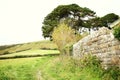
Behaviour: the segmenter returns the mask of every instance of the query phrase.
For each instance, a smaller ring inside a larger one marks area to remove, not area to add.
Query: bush
[[[113,33],[115,38],[118,38],[116,39],[120,40],[120,26],[116,26],[114,29]]]
[[[102,78],[102,80],[120,80],[120,68],[116,66],[112,66],[107,69],[103,69],[101,65],[101,61],[95,56],[93,56],[89,54],[87,55],[85,55],[81,60],[81,66],[84,68],[86,68],[90,70],[90,72],[92,72],[99,75],[100,78]]]
[[[52,34],[53,41],[57,44],[58,48],[58,50],[62,53],[64,53],[64,51],[63,51],[65,46],[68,44],[73,43],[74,43],[79,40],[81,40],[79,38],[81,37],[77,34],[75,34],[75,30],[68,26],[67,24],[63,23],[61,24],[59,24],[58,27],[54,28],[54,30]]]
[[[101,61],[95,56],[90,55],[92,54],[86,54],[88,55],[84,55],[82,59],[81,57],[81,64],[85,67],[96,67],[94,66],[98,67],[101,67]]]
[[[102,76],[103,80],[120,80],[120,71],[119,67],[113,66],[111,67],[106,70],[104,70]]]
[[[87,71],[90,71],[92,73],[93,72],[95,74],[100,75],[98,76],[102,79],[100,80],[120,80],[120,68],[116,66],[112,66],[107,69],[103,69],[101,65],[101,61],[95,56],[89,55],[85,55],[80,61],[81,63],[80,64],[83,69],[85,68],[89,70]]]

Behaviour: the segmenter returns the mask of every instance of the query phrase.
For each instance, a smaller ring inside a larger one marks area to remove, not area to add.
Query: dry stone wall
[[[102,60],[102,63],[103,67],[107,68],[109,64],[110,65],[116,65],[120,67],[120,41],[118,41],[118,40],[114,38],[114,36],[110,30],[104,27],[102,28],[98,31],[94,32],[91,34],[87,36],[81,40],[77,43],[73,45],[73,57],[76,58],[80,58],[86,54],[90,54],[95,55]]]

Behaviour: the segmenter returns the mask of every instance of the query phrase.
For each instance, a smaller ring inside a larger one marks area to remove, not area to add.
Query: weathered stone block
[[[103,62],[102,61],[103,66],[110,65],[112,65],[111,62],[112,64],[112,60],[114,64],[115,63],[118,63],[117,62],[118,61],[120,63],[119,59],[120,59],[120,41],[118,41],[118,40],[114,38],[113,34],[106,28],[101,28],[100,30],[93,33],[80,40],[79,42],[73,45],[73,57],[77,58],[81,58],[83,55],[91,53],[94,55],[95,55],[100,58]],[[115,58],[112,57],[114,56],[118,56],[119,57]],[[116,62],[115,61],[115,59],[118,59],[117,60]],[[114,59],[113,61],[112,59],[113,59]],[[119,67],[120,65],[119,63]]]

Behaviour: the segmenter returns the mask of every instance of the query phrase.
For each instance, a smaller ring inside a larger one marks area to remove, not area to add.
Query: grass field
[[[2,55],[1,54],[0,59],[3,58],[8,58],[12,57],[10,58],[19,57],[17,58],[24,56],[22,57],[27,56],[36,56],[34,55],[38,56],[36,55],[40,56],[39,55],[52,54],[59,54],[59,51],[57,50],[28,50],[26,51],[18,52],[10,54]]]
[[[69,59],[68,57],[64,57],[64,58],[63,60],[60,56],[57,56],[53,57],[45,57],[29,58],[14,59],[4,60],[0,60],[0,80],[41,80],[42,77],[42,80],[101,80],[101,79],[98,74],[94,73],[92,73],[92,70],[88,68],[83,68],[83,69],[79,67],[74,65],[74,61]]]
[[[36,58],[28,58],[14,59],[4,60],[0,60],[0,80],[39,80],[38,77],[39,79],[41,75],[37,74],[40,72],[40,67],[49,61],[51,59],[55,57],[38,57]]]
[[[34,55],[57,54],[59,54],[59,51],[57,50],[46,50],[48,49],[53,49],[56,47],[52,48],[51,48],[52,44],[55,45],[52,43],[48,41],[42,41],[44,42],[40,44],[44,44],[45,46],[41,46],[41,49],[39,48],[35,48],[36,47],[32,45],[28,46],[28,43],[25,44],[19,45],[14,46],[10,48],[4,50],[12,51],[13,49],[14,53],[10,53],[5,55],[0,55],[0,58],[5,57],[7,59],[0,60],[0,80],[120,80],[120,70],[116,68],[106,71],[105,72],[105,79],[103,75],[100,74],[104,73],[104,70],[95,65],[89,66],[84,65],[82,64],[81,66],[81,62],[70,57],[64,55],[63,57],[62,55],[56,56],[50,56],[32,57],[34,56],[30,57],[29,56]],[[92,61],[87,62],[86,59],[84,64],[88,63],[88,62],[91,64]],[[31,47],[35,47],[31,49],[27,49],[27,47]],[[7,58],[8,57],[13,57],[14,59],[8,59]],[[20,56],[28,56],[27,58],[24,58]],[[51,44],[51,46],[48,46],[47,42]],[[46,49],[45,45],[46,46],[48,47]],[[33,44],[31,43],[29,43],[29,44]],[[42,49],[44,49],[44,50],[40,50]],[[17,59],[15,57],[16,57],[17,55]],[[94,63],[96,63],[95,61]],[[94,59],[93,60],[94,62]]]
[[[43,66],[42,67],[42,71],[41,69],[44,79],[47,80],[101,80],[99,73],[99,71],[92,71],[94,70],[87,67],[88,68],[82,68],[79,66],[75,64],[74,60],[68,57],[62,57],[64,58],[59,57],[55,57],[57,58],[54,58],[50,61],[48,62],[50,63]],[[45,67],[47,68],[44,68]]]
[[[4,49],[4,48],[0,50],[0,52],[9,52],[9,53],[4,55],[0,55],[0,58],[6,58],[1,60],[0,61],[0,80],[37,80],[41,79],[40,70],[41,72],[41,67],[47,63],[49,63],[49,60],[56,57],[45,56],[44,58],[44,56],[40,57],[37,55],[55,54],[59,54],[59,51],[54,49],[57,49],[56,45],[53,42],[49,41],[42,41],[38,42],[28,43],[15,45]],[[29,57],[25,58],[22,58],[21,56],[27,56]],[[34,57],[33,57],[34,55],[35,56],[35,55],[39,57]],[[10,59],[10,58],[14,58],[15,59]],[[31,56],[33,56],[31,57],[28,56]],[[17,57],[18,59],[15,58]]]
[[[89,66],[83,67],[81,66],[79,61],[73,60],[73,59],[68,57],[54,56],[47,56],[43,57],[39,57],[27,58],[11,59],[5,60],[0,60],[0,80],[120,80],[120,75],[119,77],[120,70],[116,70],[114,73],[112,69],[109,73],[109,71],[104,72],[106,73],[105,78],[101,75],[103,72],[103,70],[98,67],[94,66],[90,67]],[[118,76],[118,78],[113,78],[114,76]],[[112,70],[112,74],[111,72]]]

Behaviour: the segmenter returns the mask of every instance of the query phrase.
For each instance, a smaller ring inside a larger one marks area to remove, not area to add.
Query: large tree
[[[112,23],[119,18],[119,16],[113,13],[110,13],[102,17],[99,17],[95,16],[95,12],[89,9],[90,8],[85,8],[81,7],[76,4],[72,4],[68,5],[60,5],[57,7],[50,13],[46,16],[43,22],[43,24],[42,29],[44,38],[51,38],[52,36],[51,37],[54,27],[58,27],[56,26],[63,21],[71,27],[77,31],[81,32],[81,28],[84,27],[89,29],[90,32],[90,29],[99,29],[97,28],[102,27],[104,26],[109,28],[109,24]]]
[[[88,21],[84,20],[92,17],[95,15],[95,12],[91,10],[88,8],[83,8],[79,6],[76,4],[71,4],[69,5],[60,5],[57,7],[49,14],[45,17],[42,28],[44,38],[48,37],[52,38],[51,37],[54,27],[58,27],[57,26],[61,21],[65,21],[66,23],[77,31],[82,27],[84,26],[84,24]]]

